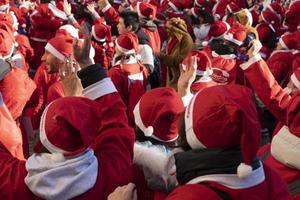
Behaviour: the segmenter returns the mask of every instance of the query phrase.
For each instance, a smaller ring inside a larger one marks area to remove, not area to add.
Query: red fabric
[[[106,18],[114,24],[117,25],[119,21],[119,13],[113,8],[115,7],[110,7],[108,10],[103,13]]]
[[[149,30],[145,28],[142,28],[142,29],[148,37],[150,47],[151,47],[153,51],[156,55],[160,55],[161,43],[161,41],[159,33],[157,29],[154,32]]]
[[[145,90],[147,82],[147,73],[148,73],[145,67],[140,67],[142,66],[137,63],[133,63],[135,64],[124,64],[115,66],[110,69],[108,73],[121,96],[124,102],[127,107],[127,113],[129,121],[129,124],[133,127],[135,127],[133,112],[134,107],[138,101],[145,92]],[[144,80],[140,81],[140,80],[133,81],[128,78],[129,75],[140,73],[141,72],[143,72]]]
[[[56,81],[58,82],[53,83],[49,88],[47,92],[47,96],[46,105],[47,105],[55,100],[59,98],[61,98],[65,96],[63,83],[60,81]]]
[[[261,147],[258,153],[258,156],[262,156],[266,151],[269,151],[269,154],[264,161],[263,161],[265,165],[269,166],[272,170],[276,171],[284,181],[288,184],[300,179],[300,172],[298,169],[294,169],[287,166],[283,164],[278,161],[271,155],[270,150],[271,152],[271,148],[270,144],[268,144],[262,147]],[[299,200],[300,198],[300,194],[294,196],[294,200]]]
[[[118,186],[126,185],[131,181],[132,171],[133,146],[134,142],[134,130],[128,127],[124,104],[118,93],[114,93],[98,98],[96,102],[98,106],[94,107],[99,110],[102,119],[98,121],[100,128],[92,146],[95,155],[99,161],[98,177],[94,187],[85,193],[73,199],[76,200],[91,200],[106,199],[109,194]],[[3,145],[0,142],[0,168],[1,166],[0,176],[1,184],[0,197],[6,200],[13,200],[17,199],[28,200],[39,199],[31,193],[25,184],[24,179],[27,174],[24,161],[20,161],[12,157]]]
[[[52,84],[58,81],[59,79],[59,75],[58,73],[50,74],[47,73],[47,69],[45,65],[43,63],[38,69],[36,73],[34,79],[35,84],[36,83],[37,87],[30,100],[27,106],[25,111],[25,115],[31,118],[32,124],[34,129],[37,129],[39,126],[40,118],[43,110],[46,104],[47,94],[48,90]]]
[[[36,84],[29,78],[27,72],[21,69],[15,68],[13,68],[11,72],[0,82],[0,90],[2,94],[4,102],[11,113],[13,118],[16,120],[19,116],[21,116],[23,110],[27,102],[36,88]]]
[[[287,84],[290,80],[290,77],[293,72],[292,67],[293,60],[294,56],[292,52],[293,51],[286,50],[288,51],[282,51],[278,50],[280,51],[274,51],[267,61],[267,64],[269,68],[277,82],[281,85],[281,87],[285,88]]]
[[[266,63],[262,59],[261,61],[256,62],[249,66],[249,68],[244,71],[245,76],[258,96],[271,113],[279,120],[285,122],[286,110],[289,103],[291,97],[286,93],[284,92],[271,73]]]
[[[110,65],[115,52],[115,49],[113,45],[109,45],[114,43],[111,42],[103,44],[99,44],[93,41],[92,42],[92,46],[94,47],[95,51],[95,58],[94,56],[95,63],[99,63],[101,66],[102,67],[107,70],[110,68]]]
[[[265,181],[255,186],[249,188],[243,189],[231,189],[224,186],[220,184],[214,182],[210,182],[210,185],[221,190],[226,192],[233,199],[246,200],[250,199],[263,200],[269,199],[276,200],[292,200],[288,192],[287,186],[279,176],[267,166],[264,166],[265,175],[266,177]],[[205,199],[216,200],[222,200],[222,198],[218,196],[215,192],[205,186],[198,184],[193,184],[189,185],[185,185],[177,187],[165,200],[177,200],[181,199],[190,200],[198,200],[200,196],[205,196]]]

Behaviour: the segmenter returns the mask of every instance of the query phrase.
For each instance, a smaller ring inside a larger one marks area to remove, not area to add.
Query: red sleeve
[[[275,115],[279,120],[285,120],[285,114],[289,101],[291,97],[286,93],[283,90],[280,85],[279,85],[270,71],[266,63],[258,56],[251,58],[248,62],[241,65],[241,68],[244,69],[245,75],[247,79],[258,96],[271,113]]]
[[[111,79],[119,93],[125,104],[127,105],[128,97],[128,78],[123,75],[118,67],[114,66],[116,67],[112,67],[108,72],[108,76],[109,75]]]
[[[24,181],[25,178],[27,174],[27,172],[25,168],[25,161],[21,161],[13,157],[3,145],[0,141],[0,169],[1,167],[0,174],[0,195],[1,199],[10,200],[22,199],[23,200],[33,200],[34,196],[27,187]]]
[[[22,54],[26,59],[27,62],[32,59],[34,55],[34,51],[29,42],[28,38],[24,35],[18,35],[17,37],[17,41],[19,45],[18,48]]]
[[[46,105],[47,105],[57,99],[65,96],[64,91],[63,85],[61,81],[59,81],[50,86],[50,88],[48,90],[47,94],[47,98]]]
[[[108,9],[103,12],[104,16],[114,24],[117,25],[119,22],[119,14],[111,5]]]

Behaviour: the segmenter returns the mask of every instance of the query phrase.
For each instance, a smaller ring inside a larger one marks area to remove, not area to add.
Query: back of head
[[[125,11],[120,13],[120,17],[124,20],[125,27],[129,27],[131,24],[132,28],[132,31],[135,32],[139,29],[140,24],[139,21],[139,17],[137,13],[135,12],[129,11]]]

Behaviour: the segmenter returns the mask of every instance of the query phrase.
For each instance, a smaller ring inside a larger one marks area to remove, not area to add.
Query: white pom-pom
[[[252,167],[249,165],[244,164],[246,163],[242,163],[238,166],[237,171],[237,173],[238,177],[242,179],[246,178],[250,175],[252,171]]]
[[[208,46],[208,41],[204,41],[201,43],[203,44],[201,45],[205,47]]]
[[[26,28],[26,24],[22,24],[21,26],[22,28]]]
[[[152,126],[147,127],[144,131],[144,135],[147,137],[148,137],[152,136],[154,131]]]
[[[142,58],[140,54],[137,54],[136,57],[136,58],[139,62]]]

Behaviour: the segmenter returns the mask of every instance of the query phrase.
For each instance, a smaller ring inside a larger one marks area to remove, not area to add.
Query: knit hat
[[[252,171],[251,165],[256,156],[256,154],[260,144],[260,127],[255,104],[253,100],[253,95],[250,89],[239,85],[232,84],[230,85],[214,86],[203,90],[195,95],[186,109],[185,114],[185,122],[186,138],[188,143],[192,149],[213,148],[229,148],[240,147],[244,162],[239,165],[237,169],[237,175],[241,178],[246,178]]]
[[[136,7],[138,15],[139,15],[139,17],[145,18],[150,20],[154,20],[156,16],[157,9],[156,6],[152,5],[148,3],[140,2],[138,2]]]
[[[131,33],[123,33],[125,34],[121,34],[116,40],[116,49],[120,51],[121,52],[126,55],[133,54],[137,54],[138,50],[138,39],[136,35],[137,34]]]
[[[300,89],[300,68],[299,68],[295,70],[291,76],[290,79],[297,88]]]
[[[106,40],[111,38],[111,27],[100,22],[101,21],[96,21],[94,25],[92,27],[92,35],[96,41],[101,42],[105,42]]]
[[[168,142],[175,141],[178,137],[178,121],[181,114],[184,110],[184,106],[180,96],[173,88],[166,88],[162,87],[151,90],[145,93],[135,107],[134,110],[135,123],[143,132],[146,137],[150,137],[155,139],[159,141]]]
[[[46,50],[52,54],[57,58],[62,61],[65,61],[68,56],[73,53],[73,39],[71,36],[65,35],[58,35],[48,41],[47,45],[45,46],[45,50]]]
[[[86,150],[91,144],[97,135],[99,120],[101,120],[94,117],[97,116],[97,109],[95,109],[95,102],[90,100],[86,98],[78,97],[64,97],[66,98],[61,98],[54,101],[46,107],[41,118],[40,127],[40,140],[35,147],[35,152],[40,152],[42,146],[52,153],[62,153],[66,156],[70,156],[78,154]],[[83,115],[85,119],[84,123],[82,119]]]

